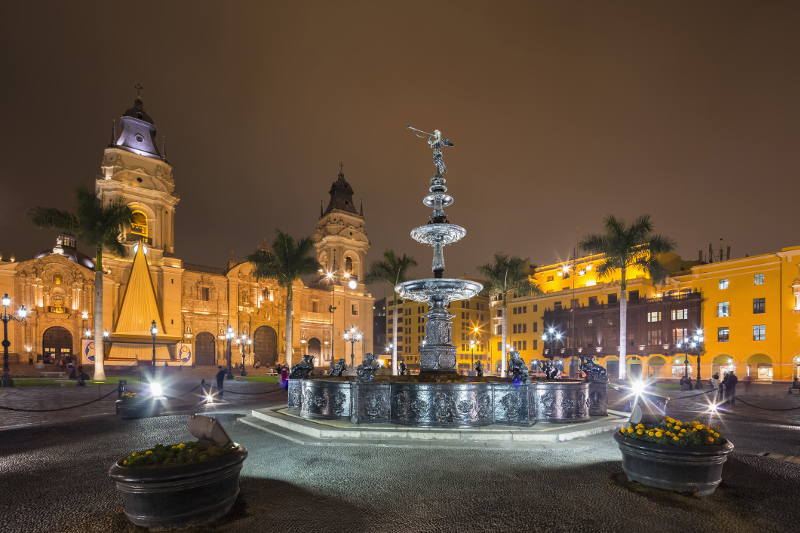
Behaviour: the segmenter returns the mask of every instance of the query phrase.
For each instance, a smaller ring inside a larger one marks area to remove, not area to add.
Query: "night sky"
[[[92,185],[110,136],[111,122],[132,106],[139,82],[146,110],[165,137],[180,200],[176,214],[176,255],[188,262],[223,267],[233,250],[239,260],[280,228],[296,236],[313,235],[321,204],[343,161],[346,178],[363,201],[373,260],[387,247],[413,255],[420,263],[416,276],[429,276],[432,251],[409,238],[409,230],[429,220],[422,200],[435,170],[427,143],[404,128],[438,129],[456,145],[444,151],[449,191],[456,197],[448,218],[467,229],[466,239],[446,249],[447,276],[476,275],[475,267],[499,250],[542,264],[568,258],[577,233],[600,232],[602,218],[609,213],[626,218],[651,213],[657,230],[676,239],[679,253],[691,260],[722,236],[736,258],[796,246],[800,128],[800,2],[393,2],[171,2],[131,2],[4,2],[0,8],[2,123],[0,127],[0,253],[22,260],[54,245],[55,231],[36,230],[22,219],[25,210],[35,205],[73,208],[72,190],[80,183]]]

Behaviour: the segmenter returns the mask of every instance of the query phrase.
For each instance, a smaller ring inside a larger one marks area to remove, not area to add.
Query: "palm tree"
[[[579,247],[592,254],[604,254],[603,258],[596,270],[599,278],[608,277],[619,271],[621,288],[620,303],[620,336],[619,379],[625,379],[626,373],[627,325],[627,270],[631,268],[639,269],[652,278],[654,283],[663,283],[668,272],[658,258],[659,254],[671,252],[674,248],[676,243],[668,237],[653,233],[653,226],[648,215],[642,215],[629,225],[624,221],[609,215],[604,220],[605,234],[592,234],[585,236]]]
[[[247,256],[245,260],[253,264],[253,274],[258,279],[274,279],[287,290],[286,307],[286,337],[285,342],[286,362],[287,366],[292,367],[292,325],[293,303],[293,283],[303,276],[317,273],[322,266],[315,258],[310,255],[314,248],[311,237],[296,239],[278,229],[276,237],[272,245],[272,249],[259,248],[254,253]]]
[[[538,284],[529,277],[530,262],[528,258],[522,259],[516,256],[509,256],[500,252],[495,252],[493,262],[477,267],[480,274],[486,279],[487,283],[484,290],[491,294],[502,294],[503,307],[502,318],[502,367],[501,377],[507,377],[507,358],[506,353],[508,292],[538,295],[543,294]]]
[[[397,375],[397,332],[399,323],[398,312],[398,295],[395,289],[397,285],[409,280],[407,276],[409,269],[417,266],[416,260],[403,254],[402,257],[398,257],[393,250],[388,249],[383,253],[384,260],[380,261],[376,261],[371,264],[364,281],[368,284],[385,283],[389,284],[393,287],[394,301],[394,319],[393,336],[392,375]]]
[[[116,256],[125,256],[126,250],[119,240],[119,235],[133,223],[134,217],[133,210],[120,199],[104,204],[103,200],[84,186],[79,186],[75,192],[77,207],[74,213],[54,208],[36,207],[30,210],[27,215],[31,222],[41,228],[53,228],[75,236],[79,242],[96,248],[94,299],[94,344],[95,364],[94,381],[105,381],[103,334],[103,267],[102,260],[104,247]]]

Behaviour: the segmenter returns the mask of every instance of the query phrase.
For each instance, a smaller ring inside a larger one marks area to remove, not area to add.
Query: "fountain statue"
[[[330,375],[332,377],[342,377],[347,370],[347,366],[345,360],[345,359],[340,358],[331,370]]]
[[[404,361],[399,361],[400,376],[375,374],[378,367],[375,355],[365,354],[363,363],[357,368],[357,376],[342,376],[338,363],[329,377],[290,379],[288,410],[298,412],[302,418],[348,420],[354,424],[391,423],[414,427],[467,428],[497,424],[527,426],[540,422],[584,422],[590,420],[589,397],[590,383],[584,380],[561,379],[559,368],[549,360],[545,363],[546,378],[531,375],[517,351],[511,352],[509,365],[510,377],[486,376],[480,360],[474,366],[476,376],[463,376],[458,371],[458,352],[452,341],[452,315],[448,309],[451,302],[473,298],[484,288],[478,281],[445,277],[444,247],[460,241],[467,234],[464,228],[450,222],[445,211],[454,201],[445,184],[442,148],[455,146],[436,129],[433,134],[408,127],[427,136],[428,144],[433,150],[435,173],[422,203],[432,210],[428,222],[410,231],[412,239],[432,247],[432,277],[399,283],[394,289],[401,298],[427,304],[425,340],[419,351],[419,375],[410,375]]]
[[[289,376],[289,378],[294,379],[300,379],[307,378],[314,369],[313,360],[313,356],[308,354],[302,356],[302,361],[292,366]]]

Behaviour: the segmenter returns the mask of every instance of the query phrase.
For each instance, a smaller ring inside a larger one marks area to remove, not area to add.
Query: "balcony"
[[[225,275],[227,271],[225,268],[220,268],[188,263],[183,263],[183,269],[187,270],[206,273],[213,274]]]

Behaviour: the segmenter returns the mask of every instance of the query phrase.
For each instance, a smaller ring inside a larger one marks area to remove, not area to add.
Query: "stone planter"
[[[140,399],[116,400],[116,413],[121,415],[121,419],[132,419],[159,416],[164,410],[164,404],[160,400],[149,397],[144,397]]]
[[[239,493],[239,476],[242,465],[247,456],[247,450],[240,445],[237,451],[205,462],[164,468],[125,468],[116,463],[109,469],[109,475],[122,495],[126,514],[132,523],[145,527],[171,527],[203,524],[225,515],[232,507]]]
[[[680,492],[690,492],[706,495],[712,494],[721,481],[723,465],[734,446],[729,442],[720,445],[702,446],[672,446],[635,440],[616,432],[614,436],[622,454],[622,467],[629,480],[655,487]]]

